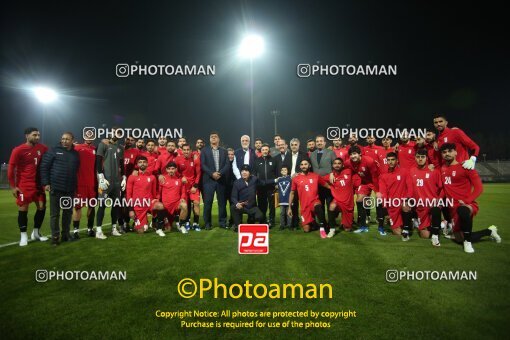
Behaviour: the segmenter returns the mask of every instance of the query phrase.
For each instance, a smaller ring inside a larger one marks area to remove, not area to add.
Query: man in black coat
[[[41,164],[41,182],[46,191],[50,191],[50,224],[52,235],[52,245],[59,245],[60,231],[59,225],[60,211],[62,208],[62,227],[61,242],[72,240],[69,232],[73,208],[73,198],[75,194],[77,185],[77,175],[79,167],[79,156],[74,147],[73,143],[74,139],[73,134],[69,132],[64,132],[61,138],[61,143],[44,154]]]
[[[223,228],[227,228],[226,200],[226,186],[232,166],[228,159],[227,149],[219,146],[220,138],[218,132],[210,132],[210,145],[203,148],[200,154],[202,177],[203,193],[204,207],[203,218],[206,230],[211,230],[211,212],[215,192],[216,193],[219,213],[219,225]]]
[[[306,160],[310,161],[307,153],[300,150],[300,141],[296,138],[292,138],[290,142],[290,156],[288,162],[290,171],[289,174],[293,179],[296,174],[301,172],[300,168],[300,164],[302,160]],[[297,229],[299,225],[299,216],[298,207],[299,207],[297,191],[294,196],[293,202],[291,202],[292,216],[292,229]]]
[[[272,157],[268,154],[270,149],[268,144],[264,144],[261,149],[262,156],[257,158],[255,161],[253,172],[259,179],[268,183],[277,178],[276,163]],[[262,212],[265,221],[266,217],[266,213],[269,205],[269,218],[267,221],[271,228],[274,223],[275,215],[275,205],[274,198],[275,184],[268,184],[264,185],[260,185],[257,190],[257,196],[258,206]]]

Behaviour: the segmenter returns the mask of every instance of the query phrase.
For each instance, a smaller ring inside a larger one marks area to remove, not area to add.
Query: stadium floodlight
[[[44,104],[47,104],[55,101],[58,97],[58,95],[56,91],[50,88],[46,87],[35,87],[34,89],[33,87],[33,92],[38,101]]]
[[[264,41],[262,37],[258,35],[247,35],[242,41],[239,50],[239,56],[246,58],[253,59],[261,55],[264,51]]]

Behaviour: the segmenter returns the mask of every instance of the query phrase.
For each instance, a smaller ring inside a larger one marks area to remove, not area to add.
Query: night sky
[[[80,137],[83,126],[163,127],[182,128],[187,138],[207,137],[210,130],[218,130],[224,143],[238,148],[240,135],[250,133],[250,96],[249,61],[239,59],[235,52],[243,36],[250,31],[265,37],[266,51],[254,64],[255,135],[271,143],[274,129],[270,110],[281,110],[277,131],[287,138],[298,137],[305,140],[319,133],[325,134],[328,126],[430,128],[434,112],[444,112],[449,118],[450,126],[459,126],[482,146],[482,152],[494,157],[510,158],[509,148],[504,146],[509,136],[510,61],[507,11],[485,2],[479,7],[472,7],[465,2],[447,7],[442,3],[422,2],[415,4],[374,1],[331,2],[311,1],[214,1],[207,4],[203,1],[135,3],[113,1],[52,4],[48,1],[33,3],[11,1],[2,5],[0,70],[1,80],[0,107],[2,119],[1,129],[0,162],[6,162],[12,148],[24,141],[23,129],[29,125],[41,128],[43,108],[26,89],[38,84],[51,85],[61,93],[59,102],[47,106],[44,142],[49,145],[56,145],[62,131],[70,130]],[[182,77],[154,76],[119,78],[115,75],[115,64],[137,62],[144,64],[215,64],[215,77]],[[319,64],[398,64],[398,76],[354,76],[298,78],[295,67],[300,63]]]

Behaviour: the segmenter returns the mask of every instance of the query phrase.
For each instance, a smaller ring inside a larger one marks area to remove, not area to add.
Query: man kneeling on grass
[[[148,159],[144,156],[139,156],[137,160],[139,171],[137,176],[130,176],[127,183],[127,189],[126,196],[128,200],[132,202],[132,210],[134,214],[133,219],[135,222],[135,230],[140,234],[141,234],[148,229],[148,221],[147,216],[150,211],[153,217],[152,222],[156,229],[156,233],[160,236],[165,236],[162,230],[164,207],[162,203],[157,200],[156,179],[154,175],[147,171],[148,165]],[[146,203],[150,201],[150,205]]]
[[[186,185],[182,182],[182,178],[178,177],[177,170],[177,164],[171,160],[166,166],[166,174],[161,176],[160,177],[160,197],[164,207],[164,213],[167,214],[170,224],[175,215],[179,213],[179,229],[183,234],[187,234],[189,232],[186,228],[186,219],[188,211],[187,204]],[[164,216],[158,216],[158,221],[163,221]],[[163,227],[163,223],[161,223],[161,227]]]
[[[446,198],[453,199],[453,207],[449,207],[449,211],[453,221],[453,232],[452,239],[458,243],[463,243],[465,253],[475,253],[471,242],[476,242],[485,236],[489,236],[494,239],[497,243],[501,243],[501,237],[498,235],[496,226],[491,226],[481,231],[473,232],[473,219],[479,209],[476,200],[481,194],[483,190],[482,182],[476,170],[463,168],[463,165],[456,160],[457,153],[455,144],[451,143],[444,143],[440,149],[441,155],[445,163],[441,168],[441,177]]]

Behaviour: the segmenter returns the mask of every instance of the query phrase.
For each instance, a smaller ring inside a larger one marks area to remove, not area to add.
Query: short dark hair
[[[307,141],[307,145],[309,142],[315,142],[315,140],[313,139],[308,139]]]
[[[138,156],[136,160],[136,162],[140,161],[141,160],[148,161],[148,159],[144,156]]]
[[[38,132],[39,130],[37,128],[33,127],[29,127],[25,129],[24,132],[25,135],[30,134],[33,132]]]
[[[273,136],[273,140],[275,137],[280,137],[281,139],[281,135],[280,134],[276,134]]]
[[[446,120],[447,120],[447,118],[445,114],[441,113],[437,113],[433,115],[433,119],[442,118]]]
[[[197,142],[200,140],[205,143],[205,140],[202,138],[197,138],[196,141]]]
[[[386,158],[388,158],[393,157],[398,159],[397,153],[393,152],[389,152],[388,154],[387,152]]]
[[[174,167],[177,168],[177,166],[175,162],[173,161],[171,161],[167,163],[166,168]]]
[[[421,148],[416,151],[416,155],[425,156],[427,156],[427,150],[425,148]]]
[[[285,169],[283,168],[287,169],[288,172],[289,170],[289,166],[285,165],[282,165],[280,170],[281,172],[281,169]]]
[[[217,135],[219,137],[220,136],[218,132],[216,131],[211,131],[209,135],[209,136],[213,135]]]
[[[265,143],[261,146],[261,148],[266,147],[270,148],[269,144]]]
[[[342,158],[338,157],[336,158],[332,161],[337,161],[338,160],[342,162],[343,163],[344,162]]]
[[[442,152],[446,150],[456,150],[456,145],[453,143],[447,143],[443,144],[440,148],[440,152]]]
[[[182,146],[183,149],[185,146],[186,146],[191,148],[190,144],[186,143],[185,142]]]
[[[262,142],[264,141],[260,138],[256,138],[255,141],[255,142],[259,141]]]
[[[176,145],[178,144],[174,141],[176,140],[170,139],[166,142],[166,146],[167,145],[170,143],[174,143],[172,144]]]
[[[73,133],[69,131],[66,131],[62,133],[62,136],[67,134],[68,136],[69,134],[74,141],[74,135]]]
[[[357,153],[361,155],[361,148],[360,150],[359,146],[355,145],[356,146],[353,146],[349,149],[348,154],[351,155],[353,153]]]
[[[155,144],[156,144],[156,141],[153,139],[149,139],[146,141],[146,145],[147,144],[151,142]]]

